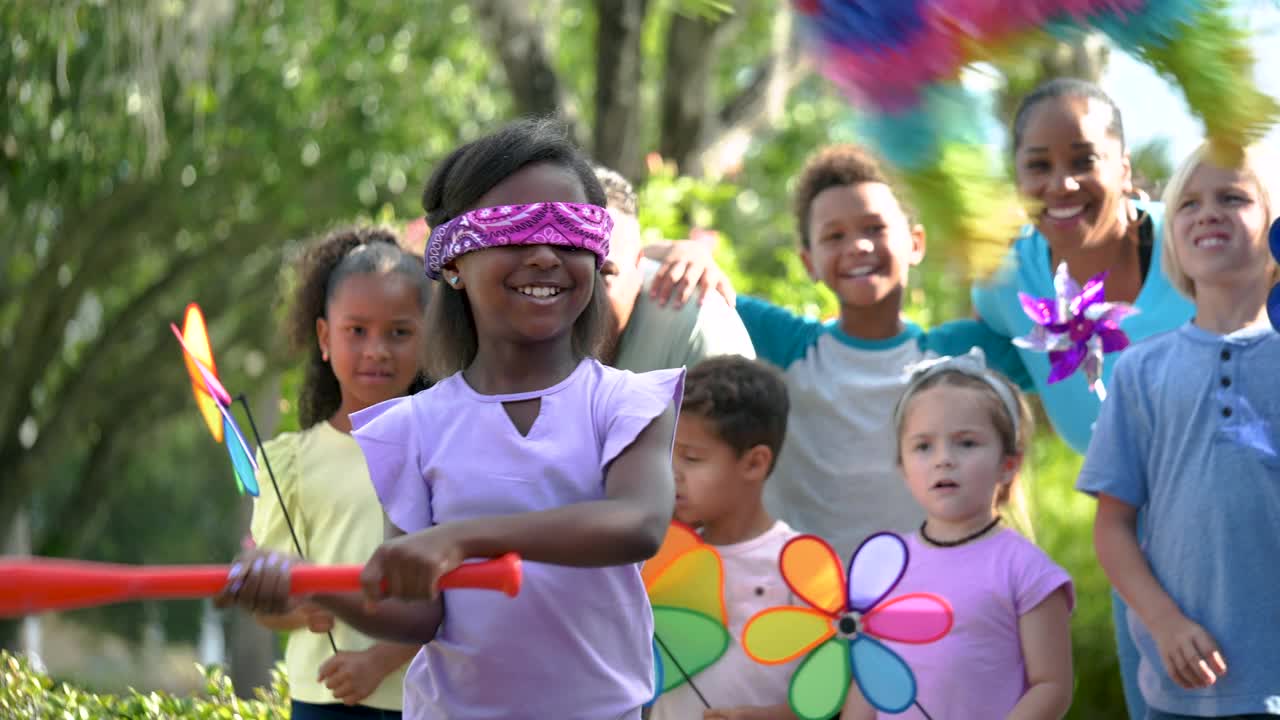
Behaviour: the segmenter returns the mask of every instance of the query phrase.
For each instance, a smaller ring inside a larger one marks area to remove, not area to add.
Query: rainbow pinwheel
[[[863,542],[850,560],[847,577],[835,552],[823,539],[810,535],[797,536],[784,546],[779,559],[781,572],[792,592],[812,607],[772,607],[753,616],[744,628],[743,645],[750,658],[765,664],[783,664],[808,653],[790,680],[789,707],[802,720],[827,720],[842,708],[852,677],[867,701],[882,712],[901,713],[916,703],[916,683],[913,673],[903,659],[880,640],[919,644],[934,642],[946,635],[953,625],[953,612],[947,600],[933,594],[913,593],[886,600],[904,574],[909,559],[906,543],[894,533],[876,533]]]
[[[1035,324],[1028,335],[1012,339],[1013,343],[1020,347],[1049,354],[1051,368],[1048,383],[1060,382],[1082,368],[1085,373],[1091,390],[1102,400],[1107,396],[1102,378],[1103,354],[1122,350],[1129,345],[1129,339],[1119,325],[1123,319],[1137,313],[1137,309],[1126,303],[1106,302],[1104,289],[1105,271],[1088,280],[1083,289],[1072,279],[1065,262],[1059,264],[1054,278],[1055,298],[1038,298],[1019,292],[1022,308]]]
[[[792,0],[816,65],[856,106],[862,138],[897,169],[930,236],[949,240],[943,249],[960,255],[977,277],[995,270],[1025,217],[1013,187],[988,143],[983,99],[960,81],[963,69],[983,63],[1016,70],[1028,58],[1026,50],[1099,32],[1180,88],[1192,113],[1199,117],[1224,167],[1267,133],[1280,114],[1280,106],[1255,84],[1255,59],[1242,21],[1220,0]]]
[[[1276,330],[1280,332],[1280,282],[1270,292],[1267,303],[1268,315],[1271,323]],[[1269,239],[1271,252],[1277,263],[1280,263],[1280,218],[1270,227]]]
[[[656,697],[682,684],[717,661],[726,651],[730,643],[723,590],[723,571],[721,559],[714,547],[707,545],[693,529],[681,522],[672,522],[659,552],[643,565],[642,576],[654,612]]]
[[[256,479],[257,463],[230,410],[232,398],[218,379],[203,315],[198,305],[192,302],[187,306],[182,331],[173,323],[169,324],[183,350],[185,364],[191,380],[193,393],[204,420],[215,440],[224,444],[228,451],[240,493],[258,497],[259,487]]]

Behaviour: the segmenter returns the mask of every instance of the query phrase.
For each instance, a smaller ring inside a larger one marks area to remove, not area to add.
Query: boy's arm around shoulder
[[[933,351],[941,356],[953,356],[965,354],[973,347],[982,349],[988,367],[998,371],[1024,391],[1034,391],[1035,385],[1022,360],[1018,349],[1008,337],[999,333],[983,320],[961,319],[946,322],[928,331],[924,339],[924,349]]]
[[[814,345],[825,331],[823,323],[815,319],[805,317],[761,299],[743,295],[737,300],[736,309],[739,317],[748,334],[757,356],[784,370],[797,360],[803,357],[810,347]]]

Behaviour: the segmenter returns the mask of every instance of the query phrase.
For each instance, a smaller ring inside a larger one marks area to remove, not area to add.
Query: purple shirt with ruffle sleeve
[[[375,490],[391,523],[410,534],[441,523],[498,515],[546,510],[605,498],[605,469],[664,409],[682,400],[683,368],[638,374],[613,369],[587,358],[562,382],[540,391],[508,395],[481,395],[457,374],[414,396],[389,400],[352,415],[353,435],[365,454]],[[522,591],[516,598],[482,590],[449,590],[443,593],[445,613],[438,635],[415,657],[405,678],[405,718],[628,718],[653,696],[652,615],[637,564],[598,568],[567,567],[525,561]],[[502,404],[540,398],[540,413],[526,435],[519,434]]]

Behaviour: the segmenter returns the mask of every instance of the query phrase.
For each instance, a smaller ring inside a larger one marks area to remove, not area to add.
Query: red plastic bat
[[[211,597],[226,585],[230,565],[135,566],[49,558],[26,558],[21,560],[0,562],[0,617],[12,617],[138,600]],[[521,560],[516,554],[511,553],[492,560],[466,564],[442,576],[438,584],[441,589],[486,589],[499,591],[513,597],[519,593],[522,579]],[[290,570],[291,594],[358,592],[361,588],[359,579],[362,565],[320,566],[302,565]]]

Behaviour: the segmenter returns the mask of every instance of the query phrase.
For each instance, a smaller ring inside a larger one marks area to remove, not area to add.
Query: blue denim
[[[315,704],[292,700],[291,705],[291,720],[347,720],[351,719],[366,720],[401,720],[401,711],[384,710],[359,705],[351,706],[337,703],[331,704]]]

